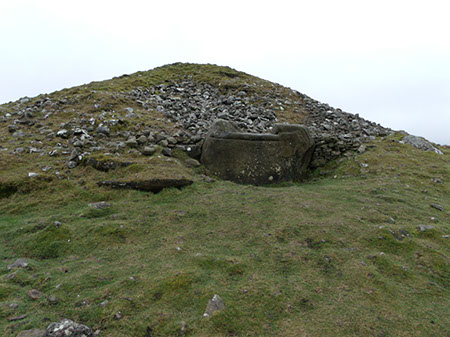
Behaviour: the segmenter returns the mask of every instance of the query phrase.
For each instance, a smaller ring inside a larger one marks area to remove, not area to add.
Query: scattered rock
[[[361,154],[365,152],[366,151],[366,147],[365,145],[361,145],[358,149],[359,150],[357,150],[359,154]]]
[[[45,331],[46,330],[36,329],[31,329],[29,330],[24,330],[19,333],[16,337],[41,337],[44,335]]]
[[[14,321],[22,320],[27,317],[27,314],[22,314],[24,315],[16,316],[8,317],[7,320],[11,322]]]
[[[77,307],[85,307],[90,305],[90,301],[88,298],[87,300],[83,300],[79,302],[78,302],[74,305]]]
[[[177,140],[173,137],[169,136],[167,139],[168,144],[175,145],[177,142]]]
[[[141,135],[138,139],[137,137],[137,140],[136,140],[139,145],[145,145],[147,142],[148,141],[146,136],[145,135]]]
[[[14,268],[24,268],[28,267],[28,263],[26,259],[24,259],[20,258],[22,259],[17,259],[13,264],[9,265],[7,265],[7,270],[10,270]]]
[[[122,312],[120,311],[118,311],[115,315],[114,313],[113,319],[116,320],[122,320],[120,319],[124,318],[124,316]]]
[[[145,146],[141,151],[142,154],[146,156],[150,156],[154,154],[156,151],[156,147],[152,146]]]
[[[102,202],[90,203],[89,202],[88,206],[95,209],[103,209],[107,208],[111,206],[111,204],[103,201]]]
[[[161,152],[164,156],[171,157],[172,155],[172,150],[170,148],[166,147],[164,147]]]
[[[13,133],[17,131],[17,126],[12,124],[13,125],[9,125],[8,128],[8,132]]]
[[[45,295],[40,291],[36,289],[32,289],[28,291],[27,294],[28,297],[33,300],[36,300]]]
[[[63,319],[62,321],[56,322],[50,324],[42,337],[93,337],[92,330],[88,327],[84,325],[77,323],[67,319]]]
[[[407,230],[403,229],[399,229],[401,230],[391,231],[392,235],[393,233],[394,238],[400,241],[404,239],[403,238],[407,237],[411,237],[410,233]]]
[[[201,180],[208,183],[212,183],[215,182],[215,179],[212,178],[208,176],[201,174],[203,175],[200,175]]]
[[[54,296],[49,296],[48,298],[48,302],[51,304],[57,304],[59,302],[59,298],[58,298]]]
[[[201,165],[197,160],[192,158],[189,158],[184,161],[184,162],[187,167],[199,167]]]
[[[69,161],[67,162],[67,166],[69,169],[73,169],[78,165],[77,162],[73,161]]]
[[[429,230],[436,228],[435,227],[431,225],[419,225],[417,228],[422,232]]]
[[[39,173],[31,172],[29,172],[28,175],[29,178],[34,178],[39,176]]]
[[[441,155],[443,154],[442,151],[433,146],[432,144],[422,137],[415,136],[411,135],[406,135],[402,140],[404,143],[409,144],[421,150],[426,151],[431,151]]]
[[[444,211],[445,210],[443,206],[439,204],[433,203],[429,205],[431,206],[431,207],[436,209],[440,211]]]
[[[164,139],[160,141],[159,144],[160,145],[164,148],[166,148],[169,144],[169,142],[165,139]]]
[[[225,309],[225,305],[224,305],[223,301],[219,295],[215,294],[211,300],[209,301],[204,314],[202,315],[205,317],[210,317],[215,312]]]
[[[132,136],[133,137],[127,138],[129,139],[125,142],[126,146],[134,148],[137,147],[138,143],[137,142],[136,137]]]
[[[18,138],[22,138],[26,137],[26,134],[22,131],[21,130],[14,132],[12,135],[13,137]]]
[[[13,271],[15,272],[9,274],[5,276],[5,279],[9,280],[13,280],[16,276],[17,275],[17,271]]]
[[[57,137],[61,137],[62,138],[67,139],[69,134],[68,135],[68,131],[65,129],[61,129],[63,130],[59,130],[56,134]]]
[[[7,306],[10,308],[14,310],[16,310],[19,306],[19,304],[17,303],[13,303],[15,302],[11,303]]]
[[[187,325],[185,321],[181,321],[181,327],[179,332],[179,336],[184,336],[186,333]]]
[[[97,127],[96,132],[99,133],[103,134],[107,136],[109,136],[110,132],[110,128],[104,125],[101,125]]]

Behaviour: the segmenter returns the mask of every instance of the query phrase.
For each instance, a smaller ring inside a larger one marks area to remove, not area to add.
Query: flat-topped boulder
[[[213,124],[204,141],[201,159],[202,164],[213,174],[223,179],[245,184],[261,185],[285,181],[295,181],[301,179],[304,175],[310,162],[314,149],[314,141],[306,128],[300,125],[286,124],[276,124],[271,133],[242,133],[233,121],[216,120]]]

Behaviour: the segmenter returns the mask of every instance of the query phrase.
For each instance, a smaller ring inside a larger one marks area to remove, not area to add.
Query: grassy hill
[[[365,152],[345,156],[311,172],[308,181],[263,187],[240,185],[207,177],[204,167],[189,167],[186,154],[175,149],[172,157],[162,156],[160,147],[152,157],[141,156],[137,151],[123,150],[118,157],[99,150],[90,154],[99,160],[134,163],[104,172],[83,163],[72,169],[66,167],[66,155],[48,156],[46,152],[66,140],[39,132],[56,127],[82,113],[98,116],[106,110],[117,114],[130,105],[140,113],[112,131],[122,132],[144,124],[170,131],[180,127],[155,110],[145,111],[119,95],[139,87],[149,87],[187,76],[198,82],[207,83],[225,94],[243,89],[259,96],[295,97],[292,90],[225,67],[177,64],[69,89],[47,95],[60,109],[51,118],[43,118],[50,108],[33,110],[34,118],[42,118],[29,128],[31,135],[16,140],[3,122],[0,129],[0,336],[16,336],[20,331],[33,328],[45,329],[49,323],[65,318],[88,325],[101,336],[443,336],[450,332],[449,297],[449,148],[440,147],[444,155],[421,151],[400,141],[402,133],[377,138],[368,144]],[[101,180],[130,178],[137,179],[157,177],[186,177],[195,183],[182,189],[166,189],[157,194],[132,190],[116,190],[96,185]],[[288,105],[276,114],[281,121],[300,122],[308,117],[301,105]],[[213,294],[219,294],[227,307],[208,318],[202,316]],[[12,102],[0,107],[6,112],[21,104],[32,104],[43,99],[45,95],[22,102]],[[6,268],[19,258],[27,258],[28,268]],[[34,301],[26,293],[37,288],[43,295]],[[106,208],[96,208],[91,204],[104,201]],[[27,314],[22,320],[7,320]]]

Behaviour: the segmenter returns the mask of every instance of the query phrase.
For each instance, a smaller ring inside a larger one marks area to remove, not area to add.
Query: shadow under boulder
[[[201,159],[202,164],[213,174],[223,179],[245,184],[261,185],[286,181],[295,181],[301,179],[304,175],[310,162],[314,149],[314,141],[306,128],[300,125],[284,124],[275,124],[272,133],[263,134],[251,133],[242,133],[234,122],[223,120],[216,120],[213,124],[204,141]]]
[[[155,179],[139,180],[123,182],[121,181],[104,181],[98,182],[98,186],[108,186],[115,189],[133,189],[152,192],[157,193],[166,188],[176,187],[177,188],[181,188],[185,186],[192,185],[193,181],[189,179],[174,179],[169,178],[165,179]]]

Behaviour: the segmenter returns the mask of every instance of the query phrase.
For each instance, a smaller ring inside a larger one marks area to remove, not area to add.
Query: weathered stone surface
[[[18,138],[22,138],[26,137],[26,135],[22,130],[21,132],[20,130],[15,132],[11,135],[14,137]]]
[[[127,162],[115,160],[112,158],[108,160],[107,159],[103,160],[88,157],[84,159],[82,163],[86,166],[90,166],[100,171],[107,172],[111,170],[115,169],[119,167],[125,167],[129,166],[133,164],[132,162]]]
[[[164,156],[171,157],[172,155],[172,150],[170,148],[166,147],[164,147],[161,152]]]
[[[433,146],[432,144],[422,137],[420,137],[412,135],[406,135],[402,140],[404,143],[409,144],[421,150],[426,151],[430,151],[434,152],[438,154],[444,154],[440,150]]]
[[[422,232],[436,228],[432,225],[419,225],[417,228]]]
[[[104,125],[101,125],[97,127],[96,132],[99,133],[109,136],[110,132],[110,128]]]
[[[284,181],[297,180],[303,176],[309,164],[314,148],[314,142],[307,129],[299,125],[278,124],[274,128],[272,134],[241,133],[234,122],[222,120],[216,120],[206,137],[203,147],[201,161],[211,173],[223,179],[229,180],[240,183],[260,185]]]
[[[102,209],[107,208],[111,206],[111,204],[103,201],[102,202],[90,203],[89,202],[88,206],[95,209]]]
[[[211,300],[209,301],[207,306],[203,315],[205,317],[209,317],[215,312],[225,309],[225,306],[223,301],[219,295],[215,294]]]
[[[178,334],[180,336],[184,336],[186,333],[187,325],[185,321],[181,321],[181,327]]]
[[[141,151],[142,154],[146,156],[150,156],[154,154],[156,151],[156,147],[152,146],[145,146]]]
[[[16,316],[12,316],[7,318],[7,320],[11,322],[25,319],[27,316],[27,314],[22,314],[24,315]]]
[[[440,211],[444,211],[445,209],[442,205],[434,203],[433,203],[429,205],[431,206],[431,207],[436,209]]]
[[[31,329],[29,330],[24,330],[19,333],[16,337],[41,337],[44,335],[45,331],[46,330],[38,329]]]
[[[7,269],[10,270],[14,268],[24,268],[28,267],[28,263],[26,259],[17,259],[13,264],[9,265],[7,265]]]
[[[115,189],[121,189],[125,188],[134,189],[153,192],[156,193],[160,192],[162,189],[167,188],[173,187],[180,188],[189,185],[193,184],[193,180],[183,178],[181,179],[150,179],[146,180],[126,181],[104,181],[98,182],[98,186],[108,186]]]
[[[33,300],[36,300],[43,296],[44,294],[40,291],[36,289],[32,289],[27,292],[28,297]]]
[[[148,141],[146,136],[145,135],[141,135],[140,137],[136,139],[137,143],[140,145],[145,145],[147,142]]]
[[[138,143],[137,142],[136,137],[133,136],[129,138],[125,143],[127,146],[132,147],[137,147]]]
[[[50,304],[57,304],[60,300],[55,296],[52,295],[47,298],[49,299],[47,299]]]
[[[199,167],[200,165],[200,163],[196,160],[192,158],[189,158],[184,161],[184,162],[187,167]]]
[[[77,323],[67,319],[65,319],[58,322],[55,322],[50,324],[42,337],[92,337],[93,335],[92,330],[88,327],[84,325]]]

